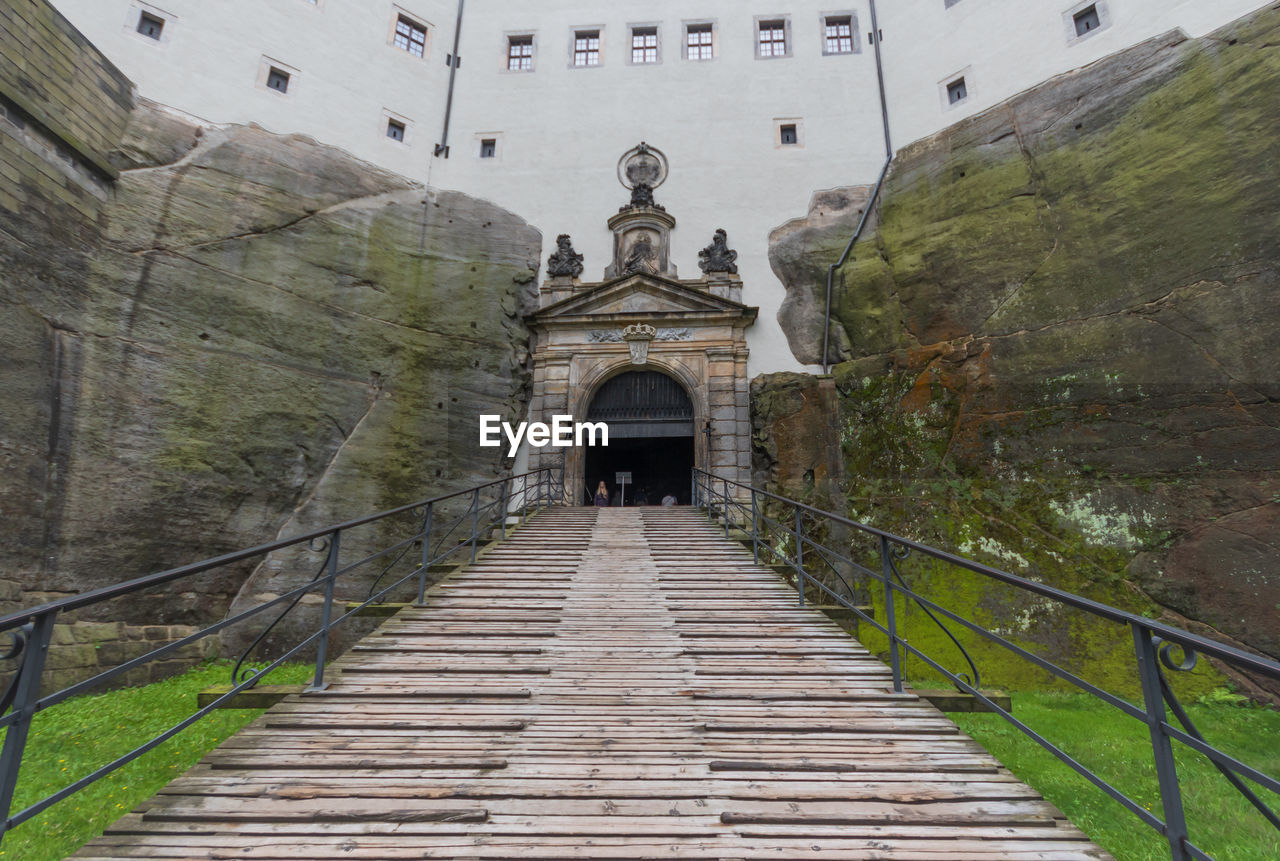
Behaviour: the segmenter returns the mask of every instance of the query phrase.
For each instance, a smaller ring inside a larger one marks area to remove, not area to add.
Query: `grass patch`
[[[196,711],[196,696],[201,689],[229,681],[230,662],[204,664],[174,678],[144,686],[73,698],[38,714],[33,721],[14,802],[15,813],[167,730]],[[217,710],[143,756],[14,829],[0,844],[0,860],[56,861],[67,856],[190,767],[221,742],[261,714],[261,710]],[[268,684],[302,683],[310,678],[311,666],[286,665],[270,674]]]
[[[1166,840],[996,714],[955,714],[950,717],[1014,773],[1064,812],[1068,818],[1120,861],[1166,861],[1170,856]],[[1015,716],[1116,787],[1163,818],[1152,759],[1150,738],[1144,725],[1086,694],[1040,693],[1013,693]],[[1173,743],[1192,843],[1221,861],[1280,858],[1280,834],[1222,777],[1207,759]],[[1217,703],[1187,705],[1190,715],[1210,743],[1267,774],[1280,775],[1280,712]],[[1253,789],[1264,801],[1275,806],[1277,796],[1255,785]]]

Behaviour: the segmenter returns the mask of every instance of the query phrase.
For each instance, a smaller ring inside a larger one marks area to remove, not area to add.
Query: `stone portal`
[[[548,276],[540,291],[540,309],[528,318],[534,334],[532,420],[550,423],[554,415],[572,415],[576,421],[606,421],[611,425],[609,450],[547,447],[531,451],[530,468],[563,468],[569,503],[586,503],[599,480],[604,479],[617,499],[616,472],[632,472],[629,501],[642,491],[650,505],[671,493],[682,503],[689,503],[692,465],[732,480],[747,483],[750,478],[750,429],[745,329],[755,321],[757,309],[741,304],[742,287],[723,231],[706,230],[712,242],[700,255],[701,278],[678,280],[669,249],[677,220],[653,200],[653,190],[666,178],[666,160],[657,151],[643,143],[620,162],[619,177],[632,192],[631,201],[607,222],[614,237],[614,254],[601,282],[581,282],[584,264],[568,236],[561,236],[547,266]]]

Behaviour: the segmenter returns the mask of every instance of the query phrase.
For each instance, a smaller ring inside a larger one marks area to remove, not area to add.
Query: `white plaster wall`
[[[138,84],[142,95],[214,123],[255,122],[275,132],[304,134],[426,183],[487,198],[527,218],[544,233],[544,262],[558,233],[569,232],[586,259],[585,279],[600,279],[611,252],[606,220],[628,197],[614,175],[619,156],[644,139],[670,157],[671,176],[655,197],[679,221],[672,237],[673,260],[684,278],[698,276],[697,253],[722,226],[739,254],[745,302],[761,307],[758,322],[749,332],[750,373],[799,369],[775,317],[785,292],[767,263],[769,230],[804,213],[814,190],[873,182],[884,159],[868,0],[648,0],[644,2],[471,0],[466,4],[448,159],[432,157],[443,123],[457,0],[128,0],[53,0],[55,5]],[[1069,38],[1065,13],[1088,3],[1077,0],[957,0],[881,0],[878,4],[895,147],[901,147],[1049,78],[1176,27],[1199,36],[1265,4],[1257,0],[1101,0],[1109,26],[1081,40]],[[755,59],[755,18],[790,17],[791,56]],[[431,26],[427,55],[421,60],[388,44],[398,8]],[[857,54],[823,56],[822,14],[855,14]],[[718,57],[708,63],[682,59],[684,21],[715,21]],[[598,68],[570,68],[573,28],[602,28],[603,64]],[[661,63],[630,65],[629,24],[660,26]],[[506,71],[506,37],[515,31],[535,34],[535,72]],[[287,97],[260,86],[264,55],[297,70]],[[971,96],[960,106],[944,106],[939,84],[963,69]],[[169,19],[160,44],[134,32],[142,7]],[[776,146],[776,121],[786,118],[801,128],[800,146]],[[406,144],[386,138],[387,112],[409,121]],[[498,158],[479,159],[479,139],[498,137]]]
[[[551,0],[515,6],[502,0],[471,0],[460,52],[465,62],[456,89],[451,159],[436,169],[435,181],[484,197],[535,220],[544,233],[544,258],[560,233],[570,233],[585,260],[584,280],[600,280],[612,254],[612,236],[604,222],[630,198],[615,176],[619,157],[643,140],[665,152],[670,161],[670,177],[654,196],[678,221],[672,236],[672,258],[682,278],[699,277],[697,253],[722,226],[738,252],[744,303],[760,307],[759,321],[749,332],[751,373],[799,368],[775,319],[785,291],[768,264],[768,233],[785,220],[805,214],[813,190],[874,180],[884,159],[879,102],[872,51],[867,50],[865,32],[856,33],[857,54],[824,56],[821,12],[853,12],[861,25],[868,17],[866,3],[758,0],[651,0],[643,4]],[[792,57],[755,59],[755,16],[777,16],[785,8],[791,19]],[[718,32],[718,57],[711,61],[683,60],[684,20],[714,19]],[[599,68],[572,68],[569,62],[572,30],[600,25],[604,60]],[[662,51],[658,65],[630,65],[631,23],[658,24]],[[535,34],[535,71],[528,73],[506,72],[506,34],[511,31]],[[777,146],[775,123],[780,118],[795,119],[802,128],[799,146]],[[479,159],[479,136],[501,133],[499,159]]]
[[[877,9],[883,40],[894,147],[901,147],[994,105],[1053,76],[1078,68],[1152,37],[1180,27],[1191,37],[1201,36],[1269,3],[1262,0],[959,0],[948,8],[945,0],[880,0]],[[1077,39],[1067,14],[1096,2],[1109,26]],[[964,103],[944,107],[940,84],[963,71],[970,95]]]

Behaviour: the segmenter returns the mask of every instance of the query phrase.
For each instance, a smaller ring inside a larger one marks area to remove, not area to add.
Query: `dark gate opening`
[[[595,395],[588,410],[587,421],[608,423],[610,446],[586,448],[584,501],[589,504],[599,482],[603,480],[609,489],[611,504],[618,505],[623,497],[617,478],[617,472],[631,472],[632,481],[625,491],[625,505],[659,505],[664,496],[671,495],[681,504],[690,504],[690,473],[694,465],[694,416],[692,403],[685,389],[673,378],[655,371],[633,371],[608,380]]]

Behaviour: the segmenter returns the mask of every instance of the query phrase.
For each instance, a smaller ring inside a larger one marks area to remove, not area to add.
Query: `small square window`
[[[779,127],[780,135],[780,144],[785,145],[795,145],[799,142],[797,124],[784,124]]]
[[[968,95],[965,77],[961,77],[945,85],[949,104],[956,104],[966,99]]]
[[[496,139],[482,139],[480,143],[480,158],[487,159],[491,159],[496,157]]]
[[[691,24],[687,26],[686,33],[687,58],[691,60],[713,60],[713,28],[711,24]]]
[[[758,26],[758,45],[760,57],[782,57],[787,55],[786,20],[761,20]]]
[[[1096,3],[1073,14],[1073,19],[1075,30],[1077,36],[1083,36],[1101,27],[1101,21]]]
[[[282,93],[287,93],[290,80],[290,74],[278,68],[273,66],[269,71],[266,83],[267,87]]]
[[[597,29],[590,31],[575,31],[573,66],[578,67],[592,67],[600,65],[600,33]]]
[[[163,18],[147,12],[143,11],[140,15],[137,27],[137,32],[152,39],[159,41],[162,33],[165,22]]]
[[[826,18],[824,23],[825,37],[825,54],[845,54],[854,52],[854,45],[852,33],[852,16],[831,16]]]
[[[394,141],[403,142],[405,138],[406,127],[405,123],[389,118],[386,131],[386,136]]]
[[[533,36],[513,36],[508,38],[508,71],[533,71]]]
[[[426,27],[403,15],[399,15],[395,29],[394,40],[394,45],[417,57],[423,57],[425,53]]]
[[[658,59],[658,35],[656,27],[637,27],[632,29],[632,64],[641,64],[656,63]]]

